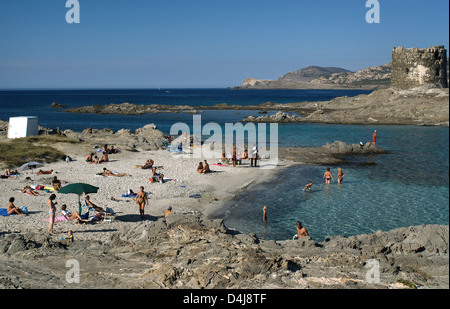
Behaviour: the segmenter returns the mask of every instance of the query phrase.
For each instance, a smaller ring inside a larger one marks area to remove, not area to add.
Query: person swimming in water
[[[311,180],[309,183],[305,185],[303,190],[306,191],[307,191],[311,192],[312,190],[312,186],[313,182]]]

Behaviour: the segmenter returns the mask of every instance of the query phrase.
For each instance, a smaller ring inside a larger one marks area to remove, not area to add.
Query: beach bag
[[[89,217],[89,212],[86,212],[86,213],[80,216],[82,220],[87,220]]]
[[[28,210],[26,206],[23,206],[19,209],[23,212],[21,213],[28,214]]]

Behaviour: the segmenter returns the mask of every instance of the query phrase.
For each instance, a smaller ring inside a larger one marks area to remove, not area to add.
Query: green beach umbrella
[[[88,184],[82,183],[75,183],[64,186],[57,193],[68,194],[70,193],[77,194],[79,198],[79,204],[78,202],[79,208],[79,213],[81,216],[81,205],[80,198],[82,194],[97,193],[97,192],[99,188]]]

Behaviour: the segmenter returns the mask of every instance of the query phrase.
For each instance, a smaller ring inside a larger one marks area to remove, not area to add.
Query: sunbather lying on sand
[[[109,169],[103,168],[103,172],[98,174],[98,175],[107,176],[114,176],[118,177],[129,176],[128,174],[124,173],[113,172],[108,170]]]
[[[36,196],[40,195],[29,186],[25,186],[23,190],[22,189],[22,193],[23,193],[30,195]]]
[[[44,175],[51,174],[53,173],[53,169],[49,171],[44,171],[40,169],[36,174],[39,175]]]
[[[153,168],[154,161],[150,159],[146,161],[144,165],[138,165],[134,166],[134,168],[149,169]]]
[[[11,170],[7,169],[5,170],[3,175],[0,175],[0,178],[7,179],[14,179],[16,178],[18,174],[17,170]]]

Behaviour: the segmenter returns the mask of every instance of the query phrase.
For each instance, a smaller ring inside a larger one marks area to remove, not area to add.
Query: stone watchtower
[[[402,47],[394,47],[392,55],[392,67],[391,88],[399,90],[405,90],[425,85],[430,85],[437,88],[448,88],[447,71],[447,50],[442,46],[435,46],[423,49],[416,48],[406,49]]]

